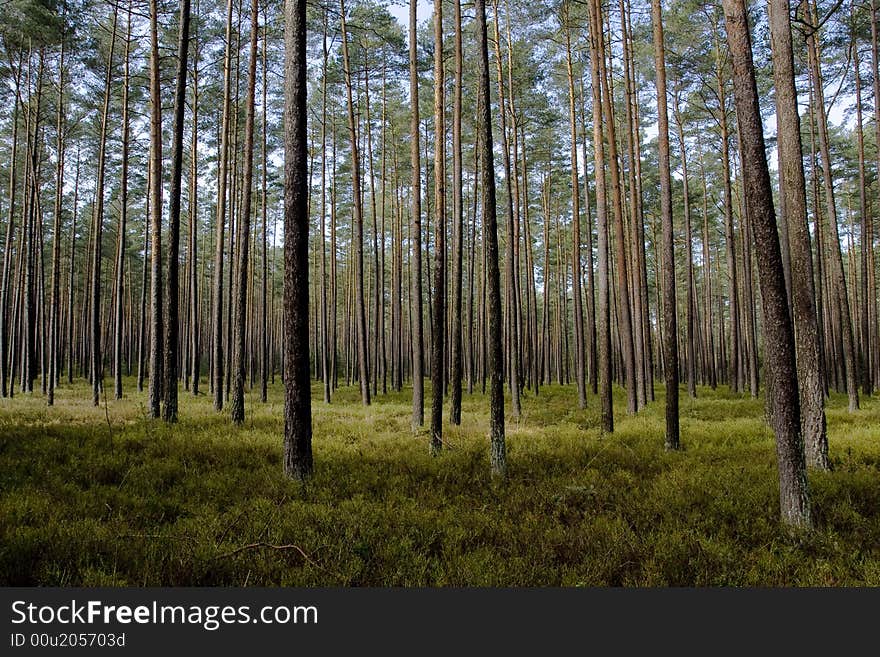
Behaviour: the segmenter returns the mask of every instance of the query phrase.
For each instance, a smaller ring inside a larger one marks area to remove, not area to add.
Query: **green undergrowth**
[[[845,397],[834,395],[829,403],[828,420],[833,471],[809,474],[816,531],[794,534],[779,525],[774,443],[764,420],[764,401],[701,388],[695,401],[681,396],[682,451],[663,450],[663,388],[657,384],[657,400],[637,416],[627,418],[622,390],[615,393],[616,431],[612,436],[600,433],[597,398],[589,397],[586,410],[578,410],[575,388],[552,386],[524,396],[522,419],[507,421],[509,477],[503,484],[490,479],[488,459],[488,398],[464,394],[462,426],[446,426],[443,454],[430,457],[427,431],[412,433],[410,391],[377,396],[370,408],[361,407],[357,388],[340,388],[330,406],[324,404],[319,386],[313,391],[315,475],[305,486],[283,478],[281,461],[283,395],[280,383],[272,387],[267,405],[249,395],[245,426],[232,428],[227,413],[214,413],[209,396],[181,393],[180,423],[172,427],[146,417],[144,397],[126,380],[126,399],[93,407],[85,385],[63,386],[51,410],[39,394],[0,400],[0,585],[334,585],[351,586],[530,585],[880,585],[880,402],[865,398],[861,412],[847,414]]]

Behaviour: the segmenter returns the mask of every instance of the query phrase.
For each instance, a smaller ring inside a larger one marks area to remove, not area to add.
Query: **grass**
[[[601,436],[595,397],[580,412],[573,387],[548,387],[524,397],[521,421],[508,420],[509,480],[501,485],[489,477],[487,398],[464,395],[462,426],[446,426],[446,448],[438,459],[429,456],[427,432],[411,433],[409,392],[380,396],[370,408],[361,407],[357,388],[340,389],[329,407],[314,390],[315,477],[305,486],[286,480],[281,474],[282,387],[273,385],[267,405],[248,397],[246,425],[238,430],[211,409],[210,398],[181,392],[180,423],[173,427],[146,418],[143,396],[126,380],[126,399],[93,408],[85,384],[61,387],[51,410],[39,394],[0,400],[0,585],[128,585],[467,586],[721,585],[880,585],[880,402],[867,398],[858,414],[847,414],[845,397],[833,396],[827,409],[833,471],[810,473],[816,531],[794,535],[779,525],[774,443],[763,419],[763,401],[700,388],[698,400],[681,397],[682,452],[664,452],[662,386],[657,386],[658,400],[637,416],[626,418],[621,390],[616,391],[617,432]]]

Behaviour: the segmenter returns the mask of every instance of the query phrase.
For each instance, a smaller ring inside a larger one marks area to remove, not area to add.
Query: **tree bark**
[[[766,159],[761,117],[754,72],[746,6],[743,0],[723,0],[728,43],[733,67],[734,95],[738,124],[742,139],[743,180],[748,213],[753,223],[753,234],[757,254],[764,318],[766,353],[768,369],[768,395],[771,425],[776,436],[780,489],[780,504],[783,523],[799,527],[810,527],[811,517],[803,445],[800,430],[800,415],[793,329],[789,314],[781,252],[776,225],[769,172]]]
[[[411,157],[412,179],[412,224],[410,240],[411,247],[412,293],[412,351],[413,403],[412,426],[414,431],[424,424],[423,319],[421,248],[421,198],[419,94],[418,85],[417,50],[417,0],[410,0],[409,43],[410,94],[411,114]]]
[[[184,119],[189,41],[190,14],[191,0],[182,0],[180,7],[177,71],[175,93],[169,211],[167,282],[165,305],[164,348],[164,396],[163,419],[169,423],[177,422],[178,408],[179,297],[179,247],[182,183],[182,166]]]
[[[149,78],[151,115],[150,124],[150,168],[152,184],[150,197],[151,231],[151,280],[150,303],[151,307],[150,322],[150,371],[148,411],[150,417],[156,418],[160,417],[160,405],[163,389],[163,346],[164,328],[162,318],[163,311],[162,294],[161,245],[162,231],[162,135],[159,52],[158,41],[158,0],[150,0],[150,33],[151,45]]]
[[[503,374],[502,323],[495,189],[488,51],[485,0],[475,0],[478,79],[478,129],[482,168],[482,181],[484,193],[483,221],[487,268],[486,275],[488,291],[488,354],[490,377],[490,460],[493,477],[506,478],[507,470],[504,419]]]
[[[254,126],[255,118],[256,68],[258,52],[258,0],[252,0],[250,16],[251,24],[250,51],[246,105],[242,204],[239,216],[239,244],[237,249],[238,261],[236,271],[238,278],[235,288],[236,292],[233,329],[234,333],[232,373],[232,388],[230,413],[233,424],[242,425],[245,419],[244,402],[245,368],[245,337],[246,331],[248,275],[253,177]]]
[[[213,379],[214,407],[216,411],[222,410],[224,401],[223,390],[224,384],[223,313],[223,298],[224,240],[227,209],[227,189],[229,162],[229,128],[231,107],[232,23],[233,0],[227,0],[224,69],[224,79],[223,106],[220,133],[220,151],[218,155],[218,182],[214,270],[212,347],[213,351],[212,361]]]
[[[791,259],[791,294],[797,371],[799,387],[802,432],[808,465],[822,469],[828,469],[828,448],[822,384],[810,232],[807,219],[806,185],[803,164],[803,155],[794,68],[789,0],[771,0],[769,17],[778,125],[777,131],[780,184],[780,194],[786,218]]]
[[[308,219],[307,164],[308,150],[307,133],[306,0],[285,0],[285,111],[284,260],[284,318],[285,396],[284,471],[287,476],[303,481],[311,475],[313,467],[311,442],[312,432],[309,367],[308,310]]]
[[[661,218],[663,239],[662,249],[663,271],[663,316],[665,333],[663,346],[665,363],[664,374],[666,389],[666,428],[665,445],[667,449],[678,449],[680,445],[679,426],[679,366],[673,217],[670,167],[669,126],[668,118],[664,38],[660,0],[652,0],[652,15],[658,114],[658,142]]]
[[[99,405],[99,397],[103,384],[103,360],[101,344],[101,275],[102,253],[101,249],[104,206],[104,190],[106,139],[109,119],[110,89],[112,78],[112,65],[116,34],[118,8],[114,5],[110,50],[108,54],[105,82],[100,141],[98,159],[98,170],[96,180],[96,196],[94,209],[92,269],[91,322],[90,330],[91,344],[92,382],[92,399],[95,406]]]
[[[445,176],[445,119],[443,51],[442,0],[435,0],[434,7],[434,111],[435,133],[434,164],[434,190],[435,194],[434,295],[432,358],[431,370],[432,390],[431,435],[430,451],[435,456],[442,448],[442,426],[445,362],[444,356],[445,344],[446,299],[445,244],[446,227]]]

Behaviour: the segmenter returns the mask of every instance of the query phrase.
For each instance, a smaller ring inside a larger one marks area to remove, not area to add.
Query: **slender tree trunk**
[[[160,404],[164,379],[163,372],[163,346],[164,328],[162,318],[163,309],[162,296],[161,241],[162,235],[162,128],[159,55],[158,40],[158,0],[150,0],[150,23],[151,43],[150,66],[150,105],[151,109],[150,130],[150,168],[152,184],[150,196],[151,231],[150,350],[150,371],[148,412],[150,417],[156,418],[160,417]]]
[[[122,111],[122,151],[120,197],[120,210],[117,240],[115,295],[114,360],[114,398],[118,400],[123,397],[122,374],[122,346],[124,321],[123,312],[124,274],[127,237],[129,142],[130,125],[129,116],[130,47],[131,35],[131,5],[129,5],[127,17],[124,59]]]
[[[224,64],[224,88],[218,171],[218,181],[213,298],[212,360],[213,378],[214,408],[218,412],[223,409],[224,369],[223,328],[224,319],[223,302],[224,237],[227,211],[227,188],[229,173],[229,129],[231,107],[232,25],[233,0],[227,0],[225,51]]]
[[[252,195],[256,75],[256,67],[258,52],[258,0],[251,0],[251,16],[250,51],[246,105],[243,177],[243,199],[238,223],[239,243],[237,250],[238,260],[236,271],[238,277],[234,307],[234,331],[232,372],[231,417],[234,424],[241,425],[245,420],[244,401],[245,369],[245,335],[246,331],[249,245],[250,240]]]
[[[873,348],[871,352],[872,361],[870,365],[873,371],[872,381],[876,382],[880,376],[880,336],[878,330],[880,323],[876,290],[876,270],[874,266],[874,259],[873,215],[869,212],[866,237],[870,248],[869,253],[869,296],[870,300],[869,319],[869,327],[870,339],[873,343]],[[880,47],[878,47],[878,4],[873,0],[870,5],[871,17],[871,60],[873,85],[875,144],[880,144],[880,76],[876,73],[880,68]],[[877,151],[877,174],[880,178],[880,147]]]
[[[496,61],[499,101],[499,145],[502,155],[506,196],[507,245],[505,259],[505,269],[507,309],[507,325],[509,329],[509,364],[508,381],[510,386],[512,413],[516,419],[521,416],[519,382],[520,370],[519,349],[520,345],[516,280],[516,246],[515,221],[511,180],[513,176],[507,139],[507,123],[506,118],[507,106],[505,98],[500,43],[498,0],[493,0],[495,17],[494,24]]]
[[[446,231],[445,132],[445,104],[443,51],[442,0],[434,0],[434,110],[435,132],[434,165],[435,214],[434,275],[434,297],[432,359],[431,369],[432,389],[431,438],[430,450],[434,456],[442,449],[442,425],[445,364],[444,352],[445,346],[446,300],[445,243]]]
[[[182,183],[182,167],[184,120],[189,42],[190,12],[191,0],[182,0],[180,7],[177,72],[175,91],[169,211],[167,285],[164,312],[164,361],[163,365],[164,383],[164,396],[163,419],[172,424],[177,421],[178,407],[179,299],[179,247]]]
[[[190,360],[191,394],[198,397],[201,372],[201,332],[200,291],[198,269],[198,229],[199,225],[198,210],[198,156],[199,84],[199,58],[198,35],[193,34],[192,111],[189,211],[189,231],[190,289],[189,317],[190,329]]]
[[[348,109],[348,121],[352,152],[352,169],[354,208],[355,274],[356,272],[355,292],[357,348],[362,404],[370,405],[370,385],[364,283],[363,240],[363,207],[361,181],[359,144],[352,90],[352,80],[347,31],[345,0],[340,0],[343,60]]]
[[[67,375],[68,383],[73,384],[74,338],[74,289],[76,230],[78,215],[80,168],[80,154],[78,146],[75,178],[74,183],[74,191],[69,258],[68,279],[68,311],[66,320],[67,348]],[[1,349],[0,354],[4,354]]]
[[[482,180],[484,192],[483,222],[487,264],[488,300],[488,322],[489,338],[488,350],[491,385],[490,390],[490,460],[493,476],[504,478],[507,472],[504,420],[502,322],[495,194],[495,183],[488,54],[485,0],[475,0],[476,24],[478,56],[478,105],[480,112],[477,120],[482,167]]]
[[[575,341],[575,374],[578,392],[578,404],[581,409],[586,408],[586,375],[581,281],[581,240],[580,217],[580,196],[577,154],[576,104],[571,44],[571,28],[566,25],[564,29],[566,42],[566,66],[568,82],[569,104],[569,117],[571,148],[572,221],[572,284],[574,337]]]
[[[607,201],[605,175],[604,134],[602,112],[602,86],[600,82],[601,33],[600,6],[593,0],[589,0],[588,5],[590,21],[590,56],[593,117],[594,171],[596,180],[597,240],[598,310],[597,330],[598,338],[598,383],[603,431],[609,433],[614,431],[612,394],[611,387],[611,337],[609,251],[608,238]]]
[[[719,121],[721,132],[721,149],[722,181],[724,188],[724,223],[727,252],[727,264],[729,288],[730,346],[728,366],[728,378],[731,390],[736,393],[742,392],[742,379],[740,347],[741,343],[739,297],[739,283],[736,252],[732,195],[730,173],[729,131],[727,113],[727,97],[724,76],[720,41],[716,45],[716,77],[719,102]]]
[[[150,200],[152,189],[152,183],[151,174],[148,168],[147,177],[147,198],[144,227],[144,237],[143,242],[144,254],[142,266],[141,289],[138,340],[138,363],[137,386],[138,392],[142,392],[145,375],[146,343],[146,332],[147,328],[146,317],[146,308],[148,276],[148,266],[150,255]]]
[[[677,90],[673,95],[674,99],[674,111],[678,133],[679,147],[682,165],[682,185],[686,256],[687,275],[686,330],[686,357],[688,394],[692,398],[696,397],[697,360],[696,319],[696,310],[693,256],[693,242],[689,183],[687,157],[687,149],[685,141],[683,122],[679,106],[679,94]]]
[[[791,257],[791,291],[797,371],[799,387],[802,432],[808,465],[824,469],[828,469],[828,447],[820,366],[820,356],[810,233],[807,220],[806,185],[803,164],[803,155],[794,68],[789,0],[770,0],[770,23],[778,128],[777,134],[780,183],[780,194],[786,218]]]
[[[64,65],[65,45],[64,36],[62,35],[60,47],[56,133],[57,137],[56,147],[57,151],[52,260],[52,264],[49,347],[50,351],[49,366],[49,379],[47,387],[47,405],[54,406],[54,391],[58,381],[59,345],[60,274],[61,258],[61,220],[65,154],[64,90]]]
[[[104,203],[104,186],[106,139],[109,119],[110,89],[112,78],[112,66],[116,35],[118,7],[114,5],[110,47],[108,55],[105,82],[100,141],[98,159],[98,171],[96,179],[96,195],[92,233],[93,253],[91,280],[92,284],[91,307],[91,352],[93,405],[98,406],[100,393],[103,386],[103,360],[101,344],[101,290],[102,238]]]
[[[661,0],[652,0],[652,15],[658,113],[658,140],[661,218],[663,238],[662,252],[663,268],[663,315],[665,334],[663,347],[665,364],[664,373],[666,388],[666,428],[665,445],[667,449],[678,449],[680,444],[679,429],[679,365],[674,242],[670,164],[669,129],[667,98],[664,37],[662,21]],[[692,360],[694,354],[692,348],[688,357]],[[692,328],[689,324],[689,333],[692,340]],[[686,239],[690,239],[689,231]]]
[[[9,169],[8,200],[9,204],[4,249],[3,268],[0,274],[0,397],[6,397],[14,386],[12,382],[9,367],[10,342],[9,337],[12,328],[9,298],[10,274],[12,263],[11,253],[15,231],[16,186],[16,176],[18,152],[18,134],[19,112],[20,80],[22,65],[22,57],[19,53],[18,66],[15,67],[15,93],[13,102],[12,123],[13,129]]]
[[[421,192],[420,147],[419,141],[420,129],[417,54],[417,0],[410,0],[409,46],[411,124],[412,209],[412,224],[410,240],[411,247],[412,295],[412,313],[413,403],[412,426],[414,431],[424,424],[423,319],[421,248]]]
[[[322,34],[322,60],[321,79],[322,83],[321,158],[321,199],[320,212],[321,250],[321,282],[322,350],[322,371],[324,398],[325,403],[331,403],[332,380],[330,350],[335,349],[335,345],[331,345],[330,334],[327,324],[329,318],[328,307],[326,238],[326,214],[327,200],[326,196],[327,186],[327,122],[328,118],[327,107],[327,73],[329,56],[328,31],[328,10],[325,6],[323,11]]]
[[[808,55],[809,64],[814,84],[817,127],[820,154],[822,159],[822,172],[826,203],[826,219],[828,223],[828,237],[830,252],[830,271],[839,314],[838,328],[842,336],[843,360],[850,413],[859,409],[857,363],[847,287],[844,273],[838,228],[837,213],[831,167],[830,152],[823,86],[817,39],[814,29],[807,37]],[[810,12],[808,16],[810,23],[816,22],[815,16]]]
[[[619,295],[620,302],[619,329],[618,333],[622,344],[623,367],[627,390],[627,413],[634,414],[637,409],[634,345],[632,314],[630,304],[628,264],[627,258],[622,201],[622,195],[613,108],[609,87],[604,40],[599,39],[599,80],[602,87],[602,104],[608,139],[608,156],[612,197],[612,207],[614,218],[617,284],[616,291]],[[597,27],[601,22],[601,5],[597,3]]]
[[[284,253],[285,264],[284,287],[285,426],[284,433],[284,471],[287,476],[303,481],[310,476],[313,467],[311,443],[312,429],[309,366],[308,313],[308,224],[307,160],[308,154],[307,131],[306,0],[285,0],[285,165],[284,206],[285,230]]]
[[[873,229],[867,206],[867,190],[865,160],[865,152],[862,111],[862,94],[859,51],[856,36],[852,35],[852,46],[853,64],[855,71],[856,111],[856,129],[858,156],[859,206],[861,240],[860,249],[860,264],[861,278],[850,277],[852,281],[859,280],[859,365],[863,394],[870,397],[873,393],[871,354],[873,347],[870,340],[869,323],[869,255],[873,242]],[[851,257],[851,263],[855,260]]]
[[[455,425],[461,425],[462,369],[462,297],[463,225],[464,215],[462,181],[462,109],[463,71],[462,23],[460,0],[453,0],[455,34],[454,39],[455,79],[453,95],[453,219],[452,326],[451,346],[452,354],[451,380],[452,379],[450,422]]]

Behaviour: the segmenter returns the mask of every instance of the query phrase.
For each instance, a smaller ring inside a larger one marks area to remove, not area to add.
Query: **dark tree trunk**
[[[413,431],[424,424],[423,320],[421,248],[421,183],[419,138],[420,132],[417,53],[417,0],[410,0],[409,51],[411,110],[411,152],[412,182],[412,225],[410,239],[411,248],[412,292],[412,314],[413,403],[412,426]]]
[[[453,236],[452,309],[452,325],[451,348],[452,353],[450,422],[455,425],[461,424],[462,373],[462,293],[463,227],[462,148],[461,138],[463,70],[461,0],[453,0],[455,33],[454,39],[455,77],[453,96]]]
[[[502,326],[499,262],[495,192],[495,179],[493,153],[493,146],[485,0],[475,0],[477,45],[478,51],[478,99],[479,115],[477,120],[482,168],[482,180],[484,192],[483,223],[487,266],[486,277],[488,289],[488,355],[491,384],[490,389],[490,459],[493,476],[505,478],[507,471],[504,418]]]
[[[108,56],[104,92],[101,134],[99,149],[92,239],[93,245],[91,281],[92,285],[90,325],[93,405],[98,406],[100,393],[103,386],[103,360],[101,342],[101,289],[102,239],[104,204],[104,187],[106,140],[109,119],[110,89],[112,78],[112,65],[116,34],[118,8],[114,5],[110,50]]]
[[[667,449],[678,449],[680,441],[679,432],[679,366],[674,242],[670,165],[669,133],[665,63],[665,50],[660,0],[652,0],[652,15],[658,113],[658,141],[661,217],[663,240],[662,249],[663,271],[663,323],[665,331],[663,349],[665,362],[664,373],[666,389],[666,428],[665,445]]]
[[[434,256],[435,260],[433,302],[434,300],[432,355],[431,369],[432,391],[431,436],[430,449],[432,454],[437,455],[442,447],[442,425],[445,365],[446,280],[445,263],[446,209],[445,196],[445,127],[442,6],[442,0],[434,0],[434,51],[435,55],[434,78],[434,110],[435,132],[434,165],[435,215],[435,233]]]
[[[49,349],[50,353],[47,392],[47,405],[54,406],[54,391],[58,381],[59,349],[60,291],[61,241],[61,221],[65,152],[64,97],[64,40],[63,35],[60,46],[56,133],[57,137],[56,185],[55,194],[52,260]]]
[[[191,394],[198,397],[200,384],[201,366],[201,347],[200,328],[201,324],[200,293],[198,270],[198,156],[199,86],[198,82],[199,68],[199,51],[196,33],[193,39],[194,57],[193,62],[192,115],[189,208],[189,254],[190,268],[189,273],[190,279],[189,320],[190,362]]]
[[[120,192],[120,210],[117,241],[115,293],[114,359],[114,398],[118,400],[123,397],[122,374],[122,348],[124,321],[124,308],[123,304],[127,222],[128,188],[129,144],[130,123],[129,118],[130,43],[131,39],[131,5],[128,7],[124,61],[122,109],[122,152]]]
[[[148,410],[150,417],[156,418],[160,417],[160,404],[164,379],[163,374],[163,321],[161,249],[162,225],[162,141],[160,75],[157,19],[158,21],[158,0],[150,0],[150,13],[151,50],[150,59],[150,105],[151,109],[150,132],[150,168],[152,184],[150,196],[151,231],[150,350],[150,373]]]
[[[253,169],[254,128],[256,78],[256,67],[258,47],[258,0],[251,0],[251,15],[250,52],[246,106],[242,204],[239,216],[239,243],[237,249],[238,263],[236,269],[238,278],[235,290],[233,329],[234,333],[232,370],[231,418],[234,424],[242,425],[245,419],[244,402],[245,370],[245,336],[246,330],[248,275]]]
[[[306,0],[285,0],[285,152],[284,219],[285,234],[284,249],[284,359],[285,398],[284,471],[287,476],[302,481],[309,477],[313,467],[311,443],[312,432],[309,366],[308,291],[308,173],[306,37]]]
[[[218,181],[213,294],[212,360],[214,404],[215,411],[222,411],[224,399],[224,368],[223,325],[224,321],[223,300],[224,239],[227,210],[227,193],[230,145],[229,147],[229,128],[231,107],[232,27],[233,0],[227,0],[226,28],[224,68],[224,87],[222,116],[220,132],[220,151],[218,157]]]
[[[164,317],[164,361],[163,365],[164,383],[164,396],[163,419],[172,424],[177,421],[178,405],[179,297],[179,250],[182,180],[183,137],[188,55],[189,48],[190,0],[182,0],[180,7],[177,72],[175,90],[171,173],[169,207],[168,254]]]

